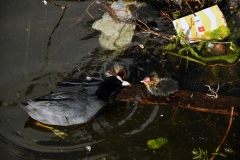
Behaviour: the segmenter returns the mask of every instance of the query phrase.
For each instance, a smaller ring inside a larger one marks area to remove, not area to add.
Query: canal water
[[[96,3],[92,4],[88,11],[94,17],[94,21],[85,10],[94,1],[53,1],[58,4],[68,6],[65,11],[58,7],[50,5],[44,5],[42,1],[38,0],[25,1],[19,0],[2,1],[0,8],[1,55],[0,82],[0,154],[3,159],[133,159],[153,159],[184,160],[193,158],[192,150],[199,148],[207,152],[210,158],[225,135],[229,122],[229,115],[197,112],[166,105],[143,105],[138,103],[122,102],[115,102],[108,105],[102,114],[88,123],[65,127],[53,126],[38,126],[34,120],[28,116],[27,112],[20,107],[20,103],[54,92],[62,91],[56,84],[67,79],[83,79],[87,76],[103,77],[103,64],[108,61],[119,61],[125,64],[129,72],[128,81],[132,83],[140,83],[140,80],[152,72],[158,72],[164,75],[170,75],[179,81],[180,88],[195,91],[208,92],[208,88],[203,85],[216,85],[218,81],[225,83],[239,78],[238,66],[223,68],[215,68],[205,67],[189,62],[189,66],[174,57],[166,57],[168,61],[161,61],[158,46],[167,41],[161,40],[156,41],[150,36],[147,40],[140,36],[140,40],[136,38],[128,51],[118,53],[102,49],[98,39],[100,32],[93,29],[92,24],[104,14],[99,10],[100,6]],[[231,129],[219,152],[226,154],[227,158],[219,156],[214,159],[240,159],[240,140],[239,117],[234,117]],[[148,148],[147,141],[166,136],[169,142],[159,149],[155,150]],[[218,93],[233,96],[239,96],[239,91],[226,85],[225,89]],[[145,49],[138,47],[137,43],[145,43]],[[233,152],[225,152],[226,148]],[[163,63],[166,69],[162,71]]]

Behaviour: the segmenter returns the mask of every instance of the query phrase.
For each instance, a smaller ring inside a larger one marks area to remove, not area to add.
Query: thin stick
[[[66,6],[62,6],[52,2],[50,0],[46,0],[47,2],[54,6],[60,7],[63,11],[64,10],[66,9]]]
[[[138,18],[137,20],[143,24],[147,29],[145,29],[139,24],[137,24],[140,28],[141,29],[147,33],[150,33],[155,35],[161,37],[170,41],[172,41],[172,40],[169,35],[164,34],[166,35],[164,35],[161,33],[156,32],[150,29],[147,25],[148,24],[146,24],[140,20]]]
[[[222,63],[214,64],[208,64],[207,66],[213,67],[214,66],[219,66],[226,67],[233,66],[237,65],[240,61],[240,59],[238,60],[234,63],[230,64],[220,64]]]
[[[162,14],[164,16],[172,22],[173,21],[170,16],[166,13],[164,13],[161,9],[160,11]]]
[[[87,8],[86,11],[90,17],[94,20],[94,17],[88,12],[88,8],[89,9],[91,5],[92,5],[97,1],[93,1]]]
[[[188,60],[201,64],[205,66],[206,66],[206,63],[198,60],[196,59],[190,58],[192,57],[185,56],[178,54],[168,51],[166,51],[166,53],[176,56],[187,59]]]
[[[229,124],[226,132],[221,142],[217,148],[216,150],[216,154],[218,152],[221,146],[225,140],[230,130],[232,123],[234,108],[235,107],[231,107],[231,116],[229,120]],[[209,160],[214,160],[212,159],[216,156],[214,154],[213,157]]]
[[[227,84],[231,84],[240,80],[240,79],[238,79],[224,83],[220,86],[220,88]]]
[[[152,30],[147,26],[147,24],[140,20],[140,19],[136,19],[143,24],[148,30]]]
[[[114,10],[115,9],[113,9],[105,4],[103,3],[101,3],[104,8],[107,9],[108,13],[109,13],[113,20],[113,21],[117,23],[117,16]]]
[[[186,4],[192,13],[193,15],[194,13],[194,12],[186,0],[185,2]]]

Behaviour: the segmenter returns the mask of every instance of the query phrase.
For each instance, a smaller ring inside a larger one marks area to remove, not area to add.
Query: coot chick
[[[160,78],[156,75],[154,75],[154,76],[150,78],[151,77],[145,77],[141,82],[145,84],[148,90],[152,95],[159,96],[167,96],[174,93],[178,91],[178,82],[170,78]]]
[[[132,3],[128,4],[126,8],[127,8],[128,13],[132,13],[130,14],[132,15],[134,19],[139,19],[146,23],[149,22],[155,21],[157,17],[157,14],[147,3],[143,2],[135,2],[137,3]]]
[[[123,79],[125,79],[127,76],[127,71],[125,65],[123,63],[114,61],[107,61],[104,65],[104,69],[103,67],[105,74],[106,77],[113,76],[117,76],[117,75],[121,77]]]
[[[116,91],[121,89],[123,86],[130,85],[128,82],[124,81],[118,76],[112,76],[105,79],[101,84],[94,95],[89,95],[84,93],[64,92],[57,93],[48,95],[32,100],[28,101],[28,102],[21,105],[23,109],[25,109],[32,118],[40,122],[50,125],[66,126],[78,124],[85,123],[89,121],[94,118],[101,109],[107,104],[108,100]]]

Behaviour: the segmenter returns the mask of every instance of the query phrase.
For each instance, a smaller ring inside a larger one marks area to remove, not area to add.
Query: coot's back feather
[[[27,102],[27,105],[22,104],[22,108],[26,110],[31,117],[36,120],[46,124],[53,125],[65,126],[83,123],[85,123],[91,120],[101,109],[105,104],[106,106],[106,101],[98,99],[96,96],[86,96],[86,94],[82,93],[81,93],[59,92],[61,93],[52,94],[38,98],[39,99],[33,101],[31,100]]]
[[[117,91],[122,87],[122,81],[115,76],[112,76],[105,79],[97,89],[94,95],[91,95],[81,92],[82,93],[68,92],[53,93],[27,102],[22,104],[22,108],[26,110],[31,117],[36,120],[46,124],[53,125],[65,126],[78,124],[87,122],[94,118],[99,111],[105,106],[109,98],[113,94]]]

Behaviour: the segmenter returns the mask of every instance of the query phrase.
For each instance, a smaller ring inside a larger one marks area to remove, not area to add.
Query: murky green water
[[[214,152],[222,139],[228,126],[229,116],[224,115],[196,112],[183,109],[178,109],[172,106],[151,105],[147,106],[136,103],[116,102],[107,106],[102,115],[88,123],[69,127],[54,127],[68,135],[63,138],[58,136],[48,129],[37,125],[18,104],[47,94],[51,91],[62,91],[55,84],[67,78],[84,78],[88,75],[97,77],[102,76],[102,64],[108,60],[115,59],[111,52],[104,52],[98,42],[99,32],[94,31],[90,25],[95,21],[84,11],[92,1],[71,2],[55,1],[59,4],[68,6],[65,13],[59,8],[48,5],[44,6],[40,0],[24,1],[11,0],[2,2],[0,9],[0,21],[1,41],[0,98],[1,102],[0,113],[0,154],[5,159],[124,159],[180,159],[184,160],[193,158],[191,150],[200,148],[208,151],[209,155]],[[136,48],[132,54],[129,50],[125,57],[118,57],[117,60],[125,63],[130,69],[129,82],[138,83],[151,70],[156,70],[163,65],[159,63],[157,49],[148,42],[152,55],[147,52]],[[181,88],[198,91],[207,91],[202,84],[209,84],[209,76],[216,72],[209,72],[209,68],[196,67],[185,72],[185,67],[178,71],[172,64],[176,64],[177,60],[169,59],[166,65],[169,70],[164,72],[178,78],[180,84],[184,83],[184,76],[190,77],[186,85]],[[217,157],[214,159],[240,159],[239,117],[235,117],[229,135],[219,151],[227,154],[228,158]],[[169,142],[158,150],[149,149],[146,141],[160,137],[167,137]],[[224,74],[237,72],[237,68],[224,69],[219,70],[220,76],[216,77],[224,82]],[[88,10],[97,19],[101,18],[102,13],[98,11],[99,6],[95,4]],[[224,148],[232,148],[235,153],[229,154],[224,152]],[[223,94],[233,94],[237,96],[238,91],[228,93],[229,87]],[[86,146],[91,146],[91,153],[87,151]],[[204,76],[193,79],[200,74]],[[140,53],[148,53],[141,57]],[[63,18],[58,22],[63,14]],[[170,72],[172,68],[176,69]]]

